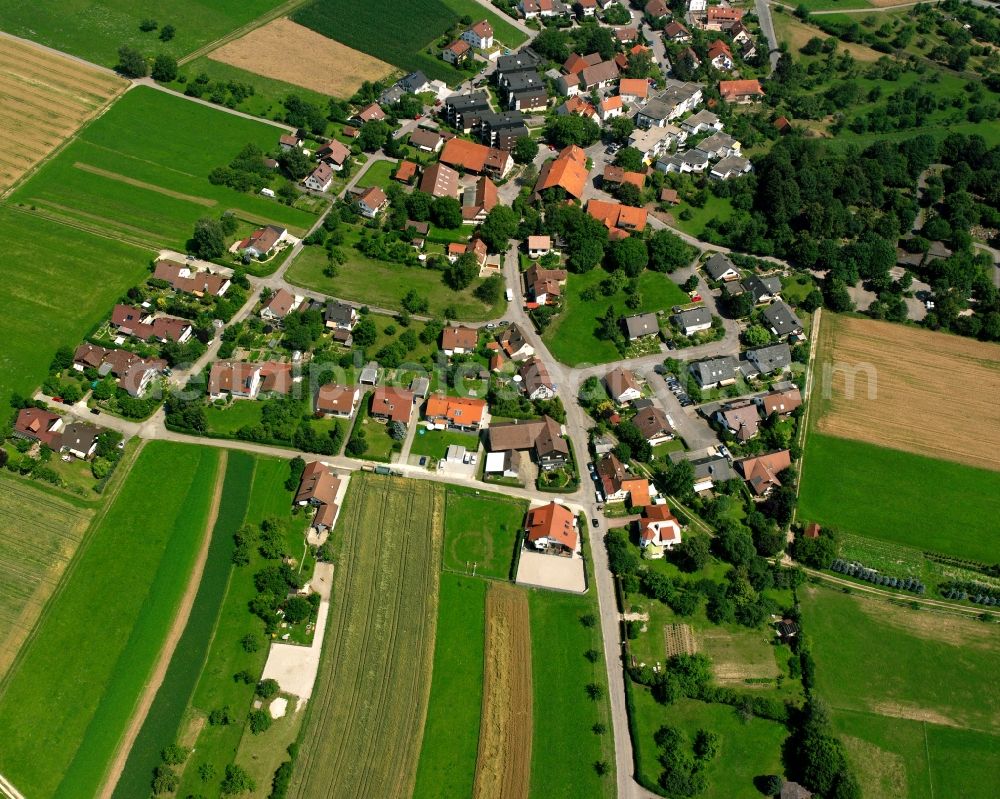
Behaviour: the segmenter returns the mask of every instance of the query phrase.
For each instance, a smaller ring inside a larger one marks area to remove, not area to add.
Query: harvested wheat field
[[[313,31],[286,18],[280,18],[254,30],[245,36],[225,44],[209,54],[209,58],[265,77],[278,80],[326,94],[344,98],[352,96],[365,80],[376,81],[390,75],[396,68],[378,59],[353,49]]]
[[[814,424],[817,432],[988,469],[1000,469],[1000,346],[953,335],[871,320],[824,315],[813,390],[821,414]]]
[[[0,194],[4,193],[23,175],[40,162],[127,87],[127,82],[111,73],[90,67],[27,42],[0,34],[0,94],[5,100],[0,106]]]
[[[512,586],[495,583],[490,586],[486,600],[485,665],[481,722],[474,791],[476,799],[523,799],[528,796],[533,724],[532,711],[531,637],[528,598],[524,592]]]

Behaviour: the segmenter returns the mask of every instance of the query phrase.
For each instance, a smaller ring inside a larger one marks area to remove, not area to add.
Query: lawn
[[[800,600],[817,667],[817,691],[835,709],[865,711],[974,729],[995,734],[1000,733],[1000,694],[985,689],[983,678],[997,658],[998,646],[994,631],[976,620],[936,615],[826,588],[810,586],[800,592]],[[940,678],[945,667],[948,679]]]
[[[199,673],[178,728],[177,739],[196,749],[187,763],[178,794],[183,796],[202,793],[218,786],[226,764],[233,762],[243,734],[243,725],[214,726],[205,724],[205,719],[212,710],[228,705],[241,720],[252,703],[254,686],[235,681],[232,675],[245,670],[257,677],[262,673],[267,654],[267,647],[248,654],[238,643],[246,633],[259,633],[260,623],[248,610],[248,603],[257,596],[252,575],[267,562],[256,553],[251,564],[241,569],[227,569],[222,579],[225,595],[217,614],[213,619],[215,626],[207,653],[199,663]],[[251,475],[247,480],[248,499],[244,501],[245,523],[258,524],[265,518],[276,518],[288,524],[288,543],[298,550],[301,546],[303,522],[300,517],[298,524],[291,518],[292,494],[283,487],[289,473],[288,461],[282,459],[256,456]],[[198,776],[198,767],[206,763],[214,765],[217,776],[208,784]],[[235,453],[230,453],[230,475]]]
[[[60,497],[53,492],[34,485],[28,480],[0,472],[0,624],[4,632],[0,635],[0,681],[30,632],[81,541],[94,511]]]
[[[584,274],[570,274],[564,297],[564,307],[544,332],[543,339],[554,356],[571,367],[587,363],[603,363],[617,360],[620,356],[612,343],[595,337],[598,320],[605,312],[609,304],[624,316],[669,309],[675,304],[688,302],[688,297],[668,275],[645,270],[639,277],[639,289],[642,299],[642,306],[636,310],[626,309],[624,293],[618,293],[610,300],[602,295],[591,301],[582,300],[581,294],[590,287],[599,284],[608,274],[598,267]]]
[[[228,454],[221,501],[203,574],[188,622],[144,724],[130,751],[126,764],[113,795],[122,799],[140,796],[146,791],[155,768],[160,762],[162,749],[176,741],[181,721],[200,676],[213,637],[232,569],[233,535],[242,523],[249,501],[254,474],[255,457],[245,452],[233,451]]]
[[[893,718],[863,712],[837,711],[832,714],[835,727],[843,740],[849,757],[865,788],[866,799],[894,799],[904,796],[914,799],[932,799],[936,796],[952,796],[967,799],[991,799],[995,794],[995,776],[1000,770],[1000,739],[989,734],[905,719]]]
[[[393,455],[403,443],[391,438],[388,432],[388,424],[369,418],[372,391],[363,394],[352,430],[361,430],[365,432],[367,448],[361,457],[367,460],[390,462]]]
[[[427,456],[436,460],[444,459],[448,446],[453,445],[464,446],[469,452],[476,452],[479,447],[479,440],[478,435],[449,430],[429,430],[421,424],[416,432],[411,449],[411,455]]]
[[[499,317],[505,305],[502,297],[495,306],[487,306],[474,296],[473,291],[478,281],[470,288],[456,293],[444,283],[442,273],[437,270],[368,259],[353,247],[360,237],[360,229],[346,226],[343,250],[348,261],[338,267],[338,276],[331,278],[322,274],[328,263],[326,251],[319,247],[305,247],[288,270],[286,277],[293,284],[347,300],[366,304],[396,312],[402,310],[402,298],[412,289],[428,300],[430,315],[445,317],[445,309],[450,307],[455,312],[449,316],[457,321],[477,321]]]
[[[703,206],[697,207],[685,202],[673,207],[670,212],[673,219],[673,226],[689,235],[700,237],[704,231],[707,223],[715,219],[726,220],[731,216],[733,211],[732,206],[728,198],[721,198],[709,193]],[[681,217],[681,212],[690,212],[690,218],[686,219]]]
[[[0,772],[30,796],[93,797],[156,659],[183,593],[205,525],[219,460],[216,450],[153,441],[145,447],[117,498],[97,525],[28,647],[0,688]]]
[[[445,569],[465,573],[469,571],[473,562],[477,564],[476,575],[508,580],[517,532],[522,528],[527,510],[527,501],[509,498],[499,494],[449,486],[446,493],[445,536],[443,563]]]
[[[432,679],[437,621],[443,491],[431,482],[382,477],[355,471],[340,516],[337,534],[343,538],[343,551],[334,574],[329,625],[315,689],[307,709],[307,715],[289,798],[325,796],[332,799],[370,795],[373,790],[380,796],[409,796],[414,786]]]
[[[391,0],[375,0],[361,4],[348,0],[316,0],[291,14],[293,20],[320,33],[407,71],[421,70],[431,79],[440,79],[452,84],[467,76],[427,50],[463,15],[469,15],[475,20],[486,18],[490,20],[497,38],[512,47],[520,45],[526,39],[523,34],[473,0],[410,0],[403,14]]]
[[[1000,511],[1000,473],[810,432],[808,436],[803,464],[798,513],[799,518],[869,537],[965,558],[990,562],[996,561],[997,539],[986,519],[996,519]]]
[[[8,300],[8,311],[0,317],[0,408],[6,409],[11,392],[29,396],[46,377],[51,359],[61,345],[75,346],[102,319],[107,317],[115,301],[126,289],[142,280],[152,253],[130,245],[94,236],[41,218],[0,207],[0,234],[6,242],[5,261],[11,267],[4,270]]]
[[[395,172],[398,166],[398,161],[388,161],[381,160],[372,162],[360,177],[356,185],[360,188],[367,188],[373,186],[377,186],[385,190],[392,182],[392,176]]]
[[[21,0],[0,0],[0,18],[6,31],[109,67],[116,65],[118,48],[126,43],[149,55],[164,53],[179,57],[238,28],[280,5],[280,0],[180,0],[176,2],[149,2],[137,3],[133,0],[70,0],[60,3],[26,3]],[[159,30],[144,32],[139,30],[140,21],[155,18],[161,27],[170,23],[176,30],[175,38],[165,43],[159,39]]]
[[[634,711],[637,750],[640,772],[647,782],[656,784],[661,771],[657,758],[658,752],[653,737],[660,726],[667,725],[680,729],[691,743],[699,729],[711,731],[720,737],[718,755],[706,766],[707,789],[698,796],[708,799],[757,799],[761,795],[752,782],[759,775],[783,773],[781,758],[782,746],[788,735],[787,729],[780,723],[754,717],[744,722],[732,706],[707,703],[684,698],[669,706],[658,704],[646,687],[633,685],[631,689]]]
[[[314,214],[269,199],[210,184],[207,176],[213,169],[228,164],[247,143],[256,143],[264,152],[276,150],[280,128],[232,115],[147,87],[132,89],[11,196],[11,202],[98,233],[149,246],[168,246],[184,249],[197,219],[233,210],[236,216],[252,223],[273,223],[288,227],[293,234],[302,234],[315,220]],[[211,130],[213,135],[206,140],[203,131]]]
[[[243,426],[260,424],[265,402],[253,400],[236,400],[221,407],[211,403],[204,408],[209,432],[220,435],[231,436]]]
[[[441,578],[432,685],[413,799],[433,799],[444,796],[465,797],[472,796],[477,759],[483,686],[484,656],[485,594],[488,582],[445,573]]]
[[[613,744],[607,700],[595,702],[587,697],[586,687],[590,682],[607,686],[600,626],[584,627],[580,617],[597,612],[597,600],[593,592],[583,596],[547,591],[529,590],[532,639],[533,708],[534,719],[530,795],[548,799],[613,796],[615,792]],[[612,772],[603,777],[597,776],[593,763],[604,760],[611,766]],[[603,653],[595,664],[590,664],[584,655],[591,648]],[[609,731],[599,736],[590,730],[597,721],[605,724]]]

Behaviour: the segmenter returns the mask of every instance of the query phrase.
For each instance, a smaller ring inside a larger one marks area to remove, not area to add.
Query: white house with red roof
[[[489,49],[493,47],[494,41],[494,33],[492,27],[488,21],[484,19],[473,25],[461,35],[460,39],[467,42],[472,46],[479,49]]]
[[[640,527],[640,545],[645,552],[645,558],[663,558],[663,550],[673,549],[682,539],[680,523],[666,504],[647,505],[643,510],[639,523]]]

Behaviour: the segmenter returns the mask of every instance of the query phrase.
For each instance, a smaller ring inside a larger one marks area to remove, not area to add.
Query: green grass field
[[[213,637],[232,569],[233,535],[242,523],[248,504],[254,475],[254,455],[233,450],[228,455],[221,501],[203,574],[188,622],[145,722],[131,749],[123,772],[116,787],[114,796],[123,799],[142,795],[148,787],[154,768],[161,762],[160,752],[167,746],[175,742],[182,718],[198,680]]]
[[[466,564],[477,563],[476,574],[504,580],[508,578],[517,533],[522,527],[527,510],[527,502],[506,497],[500,494],[481,492],[450,486],[446,493],[445,537],[443,563],[446,569],[464,573],[471,568]]]
[[[360,237],[360,229],[347,226],[343,250],[348,262],[338,267],[339,272],[336,278],[328,278],[322,273],[328,264],[326,250],[319,247],[306,247],[291,265],[286,275],[289,282],[333,296],[395,311],[402,310],[401,299],[411,288],[429,301],[429,314],[443,318],[445,309],[451,306],[456,312],[450,316],[457,321],[476,321],[498,317],[506,303],[501,299],[495,306],[487,306],[472,294],[478,280],[468,289],[456,293],[443,282],[442,273],[436,270],[368,259],[353,247]]]
[[[1000,769],[1000,737],[983,733],[905,719],[893,718],[868,713],[841,710],[833,713],[834,725],[845,745],[848,755],[864,787],[866,799],[895,799],[906,796],[910,799],[932,799],[943,796],[971,799],[991,799],[995,794],[996,775]]]
[[[607,701],[593,702],[587,697],[586,686],[592,682],[606,686],[606,671],[603,658],[592,664],[583,656],[588,649],[603,650],[599,626],[588,628],[581,624],[580,617],[596,611],[596,596],[592,593],[583,596],[531,589],[529,593],[532,644],[533,713],[534,717],[530,793],[534,797],[576,799],[580,797],[611,797],[616,793],[613,774],[599,777],[592,766],[596,761],[605,760],[614,769],[613,743]],[[596,722],[604,723],[609,730],[603,736],[590,731]],[[559,753],[572,752],[572,756],[553,756],[553,752]]]
[[[265,151],[276,150],[280,128],[228,114],[148,87],[132,89],[11,196],[11,202],[71,225],[145,245],[184,248],[197,219],[204,216],[219,217],[224,211],[233,210],[236,216],[253,223],[275,223],[286,227],[294,234],[301,234],[315,219],[314,215],[267,198],[236,192],[226,187],[212,185],[206,177],[214,168],[228,164],[246,143],[255,143]],[[212,130],[211,137],[205,138],[204,130]]]
[[[465,797],[472,796],[477,757],[483,687],[484,660],[485,594],[488,582],[445,573],[441,578],[432,685],[413,799],[433,799],[444,796]]]
[[[206,406],[205,411],[209,432],[221,435],[234,435],[238,429],[246,425],[255,425],[261,422],[265,402],[253,400],[234,401],[223,407],[219,407],[212,404]]]
[[[37,217],[0,207],[0,234],[6,242],[5,260],[18,268],[4,269],[9,304],[7,313],[0,316],[0,406],[6,410],[11,392],[29,396],[46,377],[51,359],[60,345],[74,346],[103,318],[107,317],[116,299],[130,286],[138,284],[146,273],[146,265],[154,253],[130,245],[101,238]]]
[[[704,231],[707,223],[714,219],[726,220],[732,215],[733,211],[732,205],[728,199],[709,194],[703,206],[697,207],[683,201],[678,205],[670,209],[674,227],[690,235],[700,237]],[[690,211],[690,218],[685,219],[680,216],[683,211]]]
[[[267,655],[267,647],[248,654],[238,643],[247,633],[259,633],[261,624],[248,610],[248,603],[257,595],[252,575],[267,562],[255,554],[251,565],[240,569],[228,569],[223,578],[225,595],[214,621],[216,625],[204,660],[199,663],[200,671],[179,725],[177,737],[196,750],[187,763],[178,794],[184,796],[218,788],[226,764],[234,761],[243,733],[243,724],[223,726],[202,725],[211,710],[228,705],[241,720],[252,703],[254,686],[233,680],[233,674],[245,670],[256,676],[261,675]],[[288,462],[282,459],[256,456],[245,489],[250,495],[243,505],[245,522],[256,524],[266,518],[276,518],[288,522],[288,543],[299,551],[304,520],[293,521],[290,515],[292,496],[283,486],[288,474]],[[217,776],[207,784],[198,776],[198,768],[205,762],[214,766]],[[236,453],[231,453],[227,478],[234,465],[233,460]]]
[[[744,722],[733,707],[719,704],[707,704],[696,700],[682,699],[667,707],[657,703],[647,688],[633,684],[632,690],[637,742],[641,774],[649,783],[656,784],[662,770],[657,760],[658,752],[653,737],[658,729],[665,724],[678,728],[685,733],[690,743],[700,728],[720,735],[719,752],[706,768],[707,789],[698,796],[708,799],[756,799],[761,795],[752,782],[758,775],[783,773],[781,758],[782,746],[788,735],[787,729],[780,723],[754,717]]]
[[[817,691],[833,708],[880,713],[1000,734],[1000,696],[986,688],[983,679],[1000,650],[993,628],[971,619],[961,619],[895,606],[857,595],[848,595],[830,588],[808,586],[799,595],[817,666]]]
[[[410,0],[404,13],[389,0],[376,0],[361,4],[346,0],[315,0],[291,15],[295,21],[335,40],[381,59],[407,71],[421,70],[430,78],[455,83],[466,75],[427,50],[464,14],[476,19],[488,18],[498,39],[511,48],[525,41],[525,35],[473,0]]]
[[[569,278],[564,296],[564,309],[553,320],[542,337],[557,360],[572,366],[588,363],[601,363],[617,360],[619,355],[613,343],[594,337],[599,318],[611,304],[624,316],[669,309],[675,304],[688,302],[688,296],[665,274],[646,271],[639,276],[639,288],[643,302],[638,310],[625,309],[625,293],[618,293],[610,300],[602,295],[591,301],[582,300],[581,295],[587,288],[599,284],[608,274],[599,267],[584,274],[573,274]]]
[[[392,183],[392,177],[398,166],[398,161],[385,161],[381,160],[371,163],[361,176],[356,185],[360,188],[365,188],[373,186],[377,186],[385,189]]]
[[[220,455],[214,450],[153,441],[145,447],[116,500],[94,530],[46,612],[36,634],[0,688],[0,772],[30,796],[93,797],[161,647],[187,581],[204,528]]]
[[[468,451],[475,452],[479,445],[478,436],[471,434],[448,430],[428,430],[424,427],[420,427],[417,431],[410,451],[411,455],[424,456],[439,460],[445,457],[448,446],[453,445],[464,446]]]
[[[64,3],[45,2],[25,3],[18,0],[0,0],[0,15],[4,30],[109,67],[117,64],[117,50],[123,44],[134,46],[147,55],[166,53],[179,57],[238,28],[281,4],[279,0],[183,0],[167,3],[147,0],[138,4],[132,0],[70,0]],[[176,30],[175,38],[165,43],[159,40],[159,31],[141,32],[138,25],[145,19],[155,19],[161,27],[170,23]]]
[[[335,570],[329,623],[316,685],[307,709],[307,717],[289,795],[290,799],[410,794],[414,783],[432,679],[441,551],[440,517],[443,500],[441,489],[430,482],[389,478],[354,472],[335,533],[343,539],[343,549]]]
[[[1000,473],[810,432],[807,439],[803,464],[798,513],[799,518],[877,539],[990,563],[996,560],[997,541],[983,521],[996,518],[1000,512]],[[913,524],[919,514],[920,524]]]

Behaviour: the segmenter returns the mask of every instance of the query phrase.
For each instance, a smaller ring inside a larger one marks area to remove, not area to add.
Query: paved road
[[[773,25],[770,6],[767,0],[755,0],[755,5],[756,15],[762,31],[768,43],[769,51],[770,71],[773,72],[776,67],[780,54],[778,50],[779,45]]]

